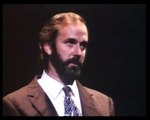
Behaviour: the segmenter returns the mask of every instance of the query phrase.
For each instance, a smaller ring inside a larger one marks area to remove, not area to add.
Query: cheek
[[[66,48],[66,47],[62,45],[61,46],[57,45],[59,46],[55,46],[57,47],[57,51],[63,61],[66,61],[69,57],[71,51]]]
[[[83,53],[81,57],[82,64],[84,62],[86,55],[86,51],[84,52]]]

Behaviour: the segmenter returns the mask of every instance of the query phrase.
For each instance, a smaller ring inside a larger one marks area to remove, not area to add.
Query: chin
[[[67,79],[72,80],[78,79],[78,78],[80,75],[81,71],[79,67],[67,67],[67,68],[64,73],[64,77]]]

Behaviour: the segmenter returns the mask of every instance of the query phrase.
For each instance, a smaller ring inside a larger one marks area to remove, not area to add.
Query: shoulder
[[[86,86],[81,85],[78,81],[78,86],[81,96],[81,97],[85,102],[85,100],[92,104],[97,111],[99,111],[98,113],[105,116],[114,115],[114,105],[113,101],[111,97],[97,90],[90,88]]]
[[[8,99],[6,98],[11,99],[21,97],[25,95],[26,94],[27,94],[28,85],[25,86],[12,92],[8,94],[3,98],[6,99]]]
[[[84,88],[90,95],[91,96],[95,98],[96,99],[100,99],[102,101],[106,101],[110,99],[110,96],[107,95],[97,90],[84,86]]]
[[[85,93],[89,94],[89,95],[97,98],[98,96],[98,98],[107,99],[109,98],[109,96],[99,91],[88,87],[83,85],[78,81],[77,80],[77,85],[79,89]]]
[[[7,101],[11,102],[24,100],[27,99],[27,98],[34,89],[34,88],[38,86],[38,83],[36,78],[38,77],[34,78],[29,84],[25,85],[22,87],[10,93],[3,97],[3,101]]]
[[[103,104],[104,105],[109,105],[107,106],[112,105],[113,105],[113,101],[111,97],[99,91],[88,87],[83,85],[79,82],[77,82],[79,89],[82,95],[83,93],[85,97],[86,94],[86,96],[90,96],[91,99],[92,97],[93,102],[98,103],[101,105]]]

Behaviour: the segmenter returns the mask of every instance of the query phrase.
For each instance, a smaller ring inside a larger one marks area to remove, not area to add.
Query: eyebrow
[[[69,38],[64,41],[66,42],[70,41],[76,43],[77,41],[77,40],[73,38]]]
[[[88,41],[85,40],[80,43],[84,44],[88,44]]]
[[[77,42],[78,40],[73,38],[69,38],[64,41],[65,42],[72,41],[73,42]],[[81,40],[81,42],[79,43],[88,44],[88,41],[86,40]]]

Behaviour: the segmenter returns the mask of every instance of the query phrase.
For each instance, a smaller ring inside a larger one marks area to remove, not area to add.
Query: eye
[[[88,42],[84,41],[85,42],[81,42],[80,46],[82,50],[86,49],[88,44]]]
[[[77,43],[78,42],[74,39],[68,39],[64,42],[68,45],[71,46]]]

